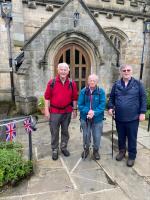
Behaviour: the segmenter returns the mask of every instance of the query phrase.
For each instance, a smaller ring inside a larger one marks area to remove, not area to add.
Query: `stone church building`
[[[7,100],[11,100],[12,86],[10,76],[10,71],[12,70],[14,85],[14,93],[17,106],[20,111],[27,114],[34,111],[36,100],[43,95],[48,80],[56,75],[56,70],[58,63],[65,62],[69,64],[70,68],[70,77],[76,81],[79,90],[86,85],[87,78],[90,73],[96,73],[99,77],[99,85],[103,87],[108,94],[112,85],[115,80],[119,78],[118,68],[120,64],[125,63],[129,64],[133,66],[133,74],[139,80],[140,74],[141,63],[144,64],[142,80],[146,88],[150,87],[150,33],[145,32],[145,22],[150,22],[150,0],[66,0],[13,0],[4,2],[12,2],[12,19],[10,29],[10,41],[8,41],[8,27],[6,27],[4,18],[0,17],[0,101]],[[12,50],[13,66],[14,67],[10,68],[9,57],[10,45]],[[5,1],[0,0],[0,4]]]

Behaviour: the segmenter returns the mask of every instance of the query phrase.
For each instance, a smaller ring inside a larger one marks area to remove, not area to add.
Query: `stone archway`
[[[86,86],[87,80],[91,70],[91,64],[89,56],[85,49],[79,45],[75,43],[70,43],[66,45],[65,45],[61,48],[58,51],[58,52],[55,57],[54,66],[59,66],[57,65],[62,62],[66,62],[70,67],[70,77],[75,80],[78,88],[78,90],[80,90],[84,87]],[[55,75],[56,73],[56,67],[55,68]]]

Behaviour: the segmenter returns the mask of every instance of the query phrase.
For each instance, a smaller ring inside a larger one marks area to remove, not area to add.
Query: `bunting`
[[[6,141],[11,141],[12,142],[16,136],[16,124],[13,122],[5,125],[6,129]]]

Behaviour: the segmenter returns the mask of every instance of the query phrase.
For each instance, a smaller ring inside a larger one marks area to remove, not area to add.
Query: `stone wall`
[[[7,29],[5,25],[5,21],[1,18],[0,19],[0,101],[9,101],[11,98],[11,94],[10,77],[9,73],[10,71],[8,59],[9,58],[8,53],[8,40]]]
[[[150,19],[150,5],[145,7],[144,6],[144,0],[85,0],[84,2],[87,4],[92,14],[99,23],[104,29],[113,28],[118,29],[118,34],[122,31],[126,36],[123,45],[123,54],[121,62],[124,62],[133,65],[135,78],[139,78],[143,43],[143,22]],[[28,1],[12,0],[13,6],[13,22],[11,27],[12,39],[12,44],[13,58],[15,58],[24,44],[41,28],[44,23],[60,9],[65,1],[60,0]],[[49,60],[47,60],[50,67],[43,71],[43,68],[39,68],[39,57],[42,58],[47,47],[47,43],[51,41],[53,34],[67,30],[67,25],[68,21],[65,20],[60,22],[63,24],[53,26],[51,31],[46,30],[44,34],[40,38],[35,40],[34,47],[38,49],[31,52],[30,49],[26,52],[24,65],[22,66],[22,70],[14,76],[15,78],[16,95],[22,94],[22,96],[31,95],[33,90],[36,95],[40,95],[37,90],[43,91],[47,80],[48,80],[49,76],[53,76],[53,63]],[[4,20],[0,17],[0,100],[11,100],[10,70],[8,60],[8,48],[7,31]],[[104,80],[100,82],[108,91],[113,81],[118,77],[118,73],[117,69],[113,70],[111,68],[106,70],[106,65],[95,63],[93,69],[98,73],[100,78],[108,74],[109,81]],[[150,38],[147,34],[146,41],[144,67],[143,80],[146,86],[150,87],[149,77],[150,73],[150,61],[149,56]],[[92,22],[89,18],[80,25],[79,31],[88,32],[88,29],[92,28]],[[103,50],[99,44],[98,48],[104,60],[108,57],[103,56]],[[36,85],[39,78],[43,84],[40,89]],[[33,75],[35,76],[35,80],[31,81],[29,77]],[[91,39],[95,38],[94,34],[90,35]],[[38,45],[43,49],[40,53]],[[45,44],[42,44],[43,38],[45,38]],[[51,51],[48,56],[52,56]],[[29,72],[28,69],[31,69]],[[95,43],[97,43],[95,39]]]
[[[18,88],[20,96],[29,96],[33,95],[38,96],[43,95],[46,85],[49,79],[53,75],[49,73],[49,68],[50,64],[47,57],[47,65],[45,69],[39,67],[39,65],[44,56],[46,51],[51,43],[58,37],[63,33],[69,33],[70,31],[74,32],[74,38],[78,38],[78,42],[82,41],[84,37],[88,37],[87,43],[91,40],[100,55],[101,60],[94,55],[97,62],[97,64],[91,63],[92,71],[99,74],[100,78],[100,84],[104,86],[108,92],[112,78],[112,70],[113,72],[112,65],[115,68],[117,60],[117,52],[110,41],[105,33],[99,25],[94,19],[87,9],[87,8],[82,5],[80,5],[78,1],[74,1],[69,3],[63,8],[52,18],[48,21],[46,23],[29,41],[24,47],[25,55],[25,61],[21,67],[18,72],[18,77],[22,70],[22,69],[27,67],[26,72],[24,73],[26,85],[26,89],[22,90]],[[73,18],[73,14],[77,9],[79,13],[82,13],[82,16],[77,27],[74,27]],[[49,55],[52,65],[50,70],[54,69],[54,59],[50,53]],[[93,55],[95,50],[93,46],[93,50],[91,47],[91,52],[93,52]],[[105,80],[101,79],[105,74]],[[58,47],[55,46],[55,52]],[[53,47],[50,48],[53,49]]]

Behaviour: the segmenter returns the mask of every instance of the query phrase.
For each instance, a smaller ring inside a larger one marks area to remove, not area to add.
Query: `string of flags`
[[[1,125],[0,123],[0,126],[4,126],[6,131],[5,130],[6,136],[6,142],[8,141],[13,142],[11,141],[15,140],[16,134],[16,123],[21,122],[23,122],[23,125],[27,134],[31,134],[33,132],[31,131],[36,131],[35,124],[34,122],[33,124],[33,120],[32,116],[29,116],[29,117],[17,120],[14,120],[7,123]],[[37,118],[36,119],[37,121]]]

